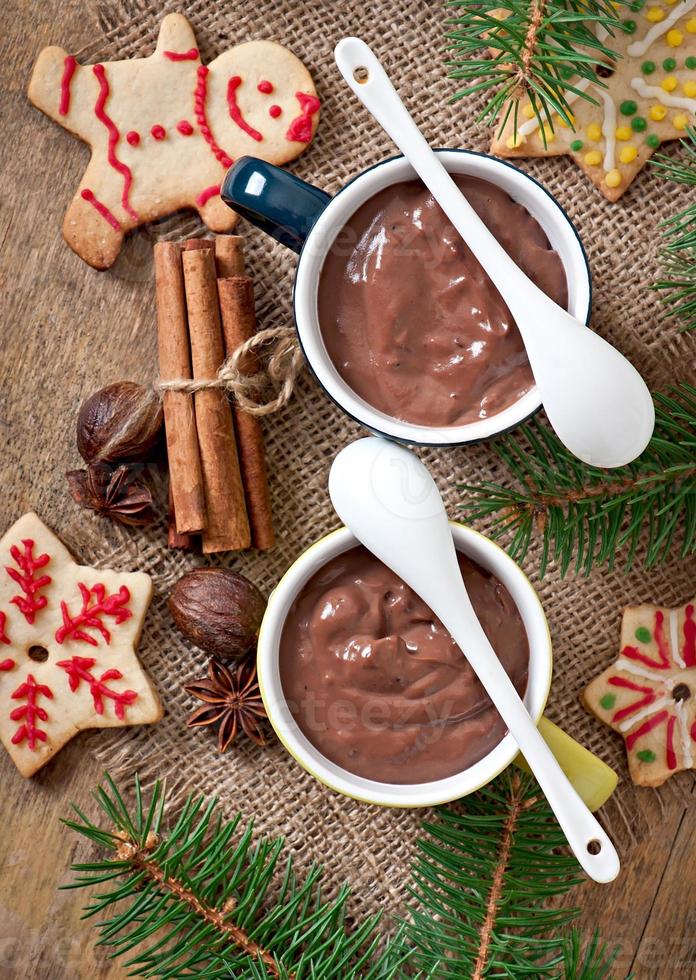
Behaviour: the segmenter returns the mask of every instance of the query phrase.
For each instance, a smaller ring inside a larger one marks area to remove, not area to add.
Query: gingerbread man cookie
[[[531,103],[526,99],[521,102],[515,137],[513,115],[506,104],[500,118],[508,120],[492,142],[492,152],[504,157],[524,157],[568,155],[581,167],[609,201],[617,201],[649,158],[663,142],[684,136],[686,128],[696,123],[696,0],[634,0],[624,9],[626,14],[616,35],[612,38],[604,28],[597,27],[598,38],[621,56],[615,64],[598,67],[599,84],[575,77],[572,85],[593,97],[597,106],[572,92],[567,96],[574,116],[572,129],[557,114],[553,115],[553,128],[544,125],[546,145]]]
[[[312,139],[318,123],[319,105],[312,78],[302,62],[286,48],[271,41],[250,41],[226,51],[207,66],[202,64],[192,27],[184,16],[172,13],[163,19],[155,52],[147,58],[84,66],[60,47],[47,47],[38,57],[29,86],[29,99],[42,111],[92,147],[92,156],[64,220],[63,233],[72,250],[98,270],[107,268],[116,260],[127,230],[185,207],[195,208],[212,231],[225,232],[233,229],[237,217],[221,200],[218,193],[226,171],[239,155],[250,154],[280,165],[299,156]]]
[[[648,604],[627,607],[622,618],[621,651],[618,660],[590,683],[583,693],[583,700],[587,708],[601,720],[624,736],[631,778],[637,785],[658,786],[677,771],[694,768],[696,754],[696,599],[679,608],[669,609]]]
[[[122,573],[77,565],[63,544],[34,513],[27,513],[14,524],[0,542],[0,738],[22,775],[31,776],[80,730],[97,727],[112,727],[157,722],[163,714],[157,693],[137,660],[135,650],[153,590],[149,576],[143,573]]]

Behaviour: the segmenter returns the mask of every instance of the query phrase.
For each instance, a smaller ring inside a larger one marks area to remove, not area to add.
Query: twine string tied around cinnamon
[[[274,327],[260,330],[238,346],[222,364],[214,378],[160,380],[156,386],[161,392],[172,391],[191,393],[208,389],[221,389],[231,396],[242,410],[254,416],[265,416],[276,412],[287,404],[292,395],[296,379],[302,365],[302,352],[294,329],[289,327]],[[250,354],[265,359],[265,368],[249,374],[243,370],[243,364]]]

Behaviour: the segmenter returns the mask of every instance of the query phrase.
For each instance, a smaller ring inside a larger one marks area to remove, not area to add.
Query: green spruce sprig
[[[665,221],[662,225],[665,238],[665,246],[661,253],[663,276],[653,287],[662,293],[669,312],[683,321],[681,329],[685,331],[696,329],[696,201]],[[691,187],[696,187],[696,130],[688,128],[686,139],[680,141],[681,154],[675,158],[660,154],[655,157],[652,164],[664,178]]]
[[[134,804],[131,810],[109,776],[95,794],[109,827],[100,828],[73,805],[79,819],[63,822],[108,852],[106,857],[72,865],[77,877],[67,888],[108,885],[86,908],[85,918],[101,914],[99,944],[110,947],[112,957],[128,956],[125,965],[144,977],[253,980],[398,980],[405,978],[551,978],[567,980],[609,980],[616,951],[608,951],[595,934],[585,945],[577,931],[564,931],[580,910],[546,908],[546,902],[568,891],[582,879],[579,867],[563,848],[565,840],[533,778],[510,769],[491,784],[424,826],[411,890],[418,904],[390,939],[378,933],[378,914],[346,928],[348,888],[342,887],[334,900],[324,900],[319,889],[320,868],[313,867],[302,882],[295,877],[290,860],[280,869],[282,840],[253,839],[251,824],[243,824],[240,814],[228,822],[216,814],[216,804],[188,797],[171,831],[163,828],[165,789],[157,782],[147,805],[136,775]]]
[[[460,486],[467,496],[460,506],[466,521],[481,521],[495,539],[505,539],[510,555],[523,560],[533,540],[542,538],[540,573],[543,577],[550,560],[556,561],[563,577],[574,562],[575,571],[588,574],[595,565],[613,566],[618,552],[625,552],[626,567],[631,567],[640,552],[646,568],[666,560],[675,549],[683,558],[696,551],[696,388],[684,382],[666,394],[655,393],[656,423],[654,434],[646,450],[633,464],[610,471],[588,466],[574,458],[547,426],[535,420],[491,445],[507,468],[515,484],[511,485],[488,481]]]
[[[420,855],[414,867],[412,892],[418,904],[406,929],[406,937],[415,947],[413,962],[427,976],[473,980],[494,977],[572,978],[576,980],[596,980],[608,976],[617,951],[610,951],[594,936],[584,949],[580,935],[563,929],[581,913],[577,908],[548,907],[548,900],[566,893],[584,878],[577,863],[567,852],[565,838],[534,779],[512,768],[464,802],[460,809],[440,809],[435,823],[425,823],[418,845]]]
[[[573,125],[571,102],[577,96],[599,105],[591,91],[577,85],[583,79],[605,86],[596,72],[596,65],[616,63],[617,55],[611,48],[611,36],[622,27],[617,7],[609,0],[461,0],[449,0],[449,5],[456,9],[456,16],[448,21],[449,76],[463,83],[453,97],[453,101],[480,91],[485,93],[486,100],[478,119],[492,122],[507,104],[507,110],[501,120],[501,132],[512,112],[516,134],[520,102],[528,97],[541,128],[540,133],[545,141],[547,128],[554,131],[553,114],[557,113],[569,126]],[[604,40],[600,27],[608,31],[609,37]]]
[[[110,825],[106,830],[97,826],[72,804],[79,820],[65,820],[66,825],[110,852],[102,859],[71,866],[78,876],[68,888],[115,883],[92,900],[84,917],[101,915],[99,944],[111,947],[113,957],[131,954],[124,964],[136,973],[165,980],[194,976],[199,980],[259,980],[270,977],[279,980],[388,980],[398,975],[402,960],[397,941],[387,950],[379,953],[378,915],[366,918],[349,932],[345,926],[348,890],[345,886],[332,901],[323,899],[319,883],[321,870],[315,865],[300,882],[289,859],[281,868],[282,840],[262,838],[254,842],[251,824],[242,825],[241,814],[226,822],[216,811],[216,802],[189,796],[173,828],[163,835],[164,788],[159,782],[154,785],[149,805],[145,805],[139,780],[135,779],[135,804],[132,814],[108,774],[105,786],[96,791],[97,800]]]

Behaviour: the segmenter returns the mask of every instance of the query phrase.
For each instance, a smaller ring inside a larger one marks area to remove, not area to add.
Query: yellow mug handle
[[[618,776],[609,766],[542,715],[538,725],[539,731],[558,761],[561,767],[573,786],[591,811],[597,811],[609,798],[618,784]],[[529,766],[520,752],[513,763],[526,772],[531,773]]]

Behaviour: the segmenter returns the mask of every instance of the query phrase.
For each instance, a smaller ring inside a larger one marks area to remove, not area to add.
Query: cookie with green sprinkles
[[[583,703],[596,717],[623,736],[627,753],[629,773],[634,783],[641,786],[658,786],[675,773],[696,767],[696,598],[677,609],[646,604],[626,607],[622,619],[620,650],[617,660],[590,683],[582,694]]]
[[[571,75],[567,66],[558,67],[565,78],[584,94],[570,90],[568,95],[569,113],[551,112],[549,119],[526,95],[521,96],[514,112],[508,102],[503,107],[491,148],[495,154],[506,158],[570,156],[610,202],[619,199],[655,151],[666,141],[683,137],[689,127],[696,127],[696,0],[632,0],[618,16],[617,29],[604,43],[618,55],[616,62],[599,65],[592,80]]]

